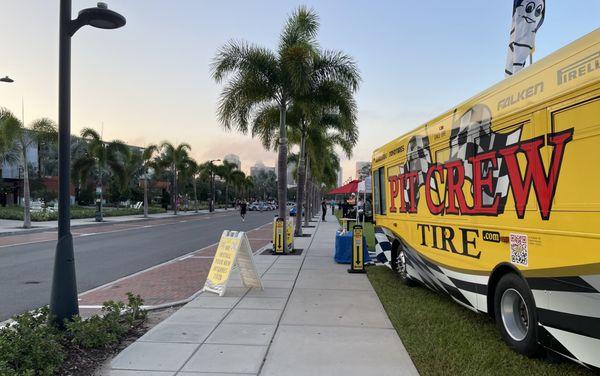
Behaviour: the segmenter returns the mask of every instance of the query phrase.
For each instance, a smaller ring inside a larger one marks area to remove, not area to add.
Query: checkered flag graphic
[[[467,160],[474,155],[501,149],[519,142],[522,131],[521,127],[507,134],[491,131],[491,113],[487,105],[477,104],[467,111],[453,124],[450,140],[450,161],[461,160],[464,166],[466,179],[472,182],[473,176],[472,166]],[[497,169],[493,170],[492,179],[495,191],[491,192],[485,186],[483,192],[483,205],[491,205],[496,195],[500,196],[500,202],[499,206],[500,212],[504,208],[509,188],[509,179],[506,165],[501,158],[497,158]],[[488,161],[482,165],[482,176],[486,176],[488,172],[492,167],[492,162]]]
[[[407,147],[407,161],[401,168],[401,173],[410,172],[417,172],[417,184],[415,196],[415,204],[418,204],[420,195],[419,191],[421,186],[425,184],[427,171],[432,164],[432,158],[429,146],[429,140],[427,136],[413,136],[409,141]],[[404,189],[403,195],[406,207],[410,207],[410,185],[407,183]],[[429,183],[432,190],[437,193],[439,199],[439,194],[436,181],[433,177]]]

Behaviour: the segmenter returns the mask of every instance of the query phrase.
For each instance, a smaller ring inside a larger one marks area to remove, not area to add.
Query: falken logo
[[[578,61],[558,70],[557,73],[557,84],[561,85],[581,77],[595,71],[600,70],[600,51],[595,53]]]
[[[525,217],[525,210],[533,187],[542,220],[549,220],[553,198],[556,191],[560,170],[566,146],[573,138],[573,128],[558,132],[540,136],[527,140],[519,140],[522,132],[520,127],[508,133],[495,132],[491,130],[491,114],[487,106],[479,104],[471,108],[454,123],[450,139],[450,158],[443,163],[432,163],[427,136],[415,136],[409,141],[407,149],[407,162],[399,167],[399,174],[388,176],[390,192],[390,212],[416,213],[420,196],[420,188],[424,186],[424,196],[430,213],[434,215],[474,215],[497,216],[503,213],[509,190],[512,192],[517,216],[521,219]],[[544,166],[541,150],[546,146],[553,147],[548,167]],[[470,181],[470,193],[465,193],[464,184]],[[525,165],[519,161],[518,154],[525,156]],[[445,184],[444,189],[440,189],[440,184]]]

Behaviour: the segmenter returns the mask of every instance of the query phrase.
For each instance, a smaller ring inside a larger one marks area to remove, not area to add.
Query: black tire
[[[494,292],[494,312],[496,325],[503,339],[511,349],[525,356],[534,356],[539,354],[541,347],[538,341],[537,332],[538,318],[534,298],[528,286],[524,280],[514,273],[510,273],[503,276],[498,283]]]

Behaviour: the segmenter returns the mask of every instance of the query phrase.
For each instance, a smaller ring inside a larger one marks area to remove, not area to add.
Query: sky
[[[87,126],[103,132],[105,140],[119,139],[133,145],[144,146],[166,140],[176,143],[187,142],[192,146],[192,155],[199,161],[220,158],[229,153],[239,154],[245,172],[258,160],[272,166],[276,160],[276,154],[263,149],[259,142],[246,135],[224,131],[217,119],[216,104],[223,85],[212,81],[209,66],[219,48],[231,39],[240,39],[273,49],[277,46],[279,34],[288,15],[301,4],[311,7],[319,14],[321,27],[318,38],[321,47],[345,52],[355,58],[363,80],[356,96],[359,111],[358,122],[360,140],[351,159],[342,159],[344,180],[355,175],[355,161],[370,161],[372,150],[414,128],[503,79],[513,0],[410,1],[321,0],[317,1],[257,0],[202,1],[198,0],[111,0],[107,5],[127,17],[127,26],[117,30],[103,30],[87,27],[78,31],[72,42],[72,130],[75,134]],[[12,84],[0,83],[0,104],[20,116],[23,103],[26,124],[39,117],[58,118],[58,0],[1,0],[0,5],[0,76],[8,75],[16,81]],[[534,62],[600,26],[600,0],[548,0],[545,21],[538,33]],[[79,9],[95,6],[95,1],[73,0],[74,18]]]

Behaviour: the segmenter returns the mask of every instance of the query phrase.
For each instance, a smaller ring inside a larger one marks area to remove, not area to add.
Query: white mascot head
[[[522,32],[535,33],[543,22],[545,14],[545,4],[543,0],[515,0],[513,19],[518,19],[522,18],[525,22],[526,26]]]

